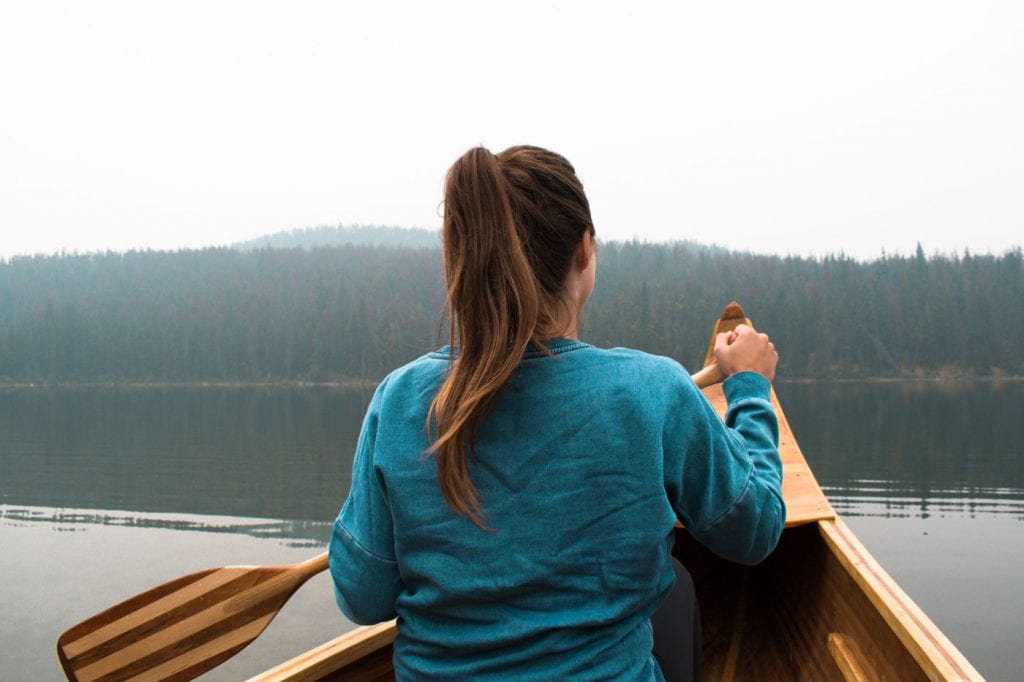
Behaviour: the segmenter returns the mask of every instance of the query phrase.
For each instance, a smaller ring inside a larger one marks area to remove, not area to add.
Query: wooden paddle
[[[144,592],[106,610],[71,628],[60,636],[57,643],[58,656],[67,678],[83,682],[131,679],[140,675],[149,680],[190,680],[227,660],[259,636],[294,592],[311,577],[327,568],[328,556],[326,552],[303,562],[273,566],[231,566],[209,569],[178,578]],[[700,389],[721,382],[723,377],[716,364],[710,364],[692,377]]]
[[[245,647],[263,631],[294,591],[312,576],[328,568],[327,552],[303,562],[277,566],[230,566],[205,570],[182,577],[153,588],[106,610],[73,627],[61,635],[57,644],[58,657],[69,680],[125,680],[140,675],[152,680],[189,680],[220,664]]]

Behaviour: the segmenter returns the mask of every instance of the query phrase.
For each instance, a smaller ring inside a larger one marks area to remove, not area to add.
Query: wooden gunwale
[[[773,389],[771,397],[779,418],[780,446],[784,472],[783,492],[787,505],[786,529],[774,554],[756,567],[742,567],[718,558],[694,541],[683,528],[678,528],[675,555],[682,560],[694,578],[700,604],[703,634],[704,680],[780,680],[791,679],[840,680],[983,680],[966,658],[883,569],[832,508],[808,466]],[[251,679],[256,681],[390,679],[390,652],[396,633],[395,621],[356,629]],[[739,305],[729,304],[715,327],[715,335],[749,322]],[[704,391],[721,416],[725,414],[725,398],[720,384]],[[714,333],[705,363],[710,362]]]
[[[865,593],[925,670],[931,680],[970,680],[981,679],[980,675],[952,643],[883,569],[843,521],[838,518],[817,523],[822,536],[835,556],[844,564],[844,568],[861,584]]]

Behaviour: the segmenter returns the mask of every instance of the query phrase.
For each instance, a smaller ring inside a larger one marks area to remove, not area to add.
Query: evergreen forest
[[[423,230],[412,246],[352,239],[311,246],[296,233],[286,247],[259,240],[234,248],[14,257],[0,262],[0,379],[1,383],[376,381],[395,368],[444,342],[442,261],[435,233]],[[580,338],[599,346],[628,346],[676,358],[693,371],[700,365],[714,319],[728,301],[738,300],[760,329],[769,333],[780,351],[779,379],[942,376],[1024,376],[1024,263],[1020,247],[1000,255],[940,255],[886,256],[867,262],[840,256],[813,258],[755,255],[685,242],[667,244],[608,242],[599,247],[596,289],[584,314]]]

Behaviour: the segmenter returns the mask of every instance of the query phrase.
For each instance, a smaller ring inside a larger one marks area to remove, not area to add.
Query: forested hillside
[[[243,381],[379,379],[385,372],[438,345],[443,288],[440,250],[347,244],[312,248],[210,249],[195,251],[20,257],[0,263],[0,382],[47,381]],[[625,345],[675,357],[693,369],[702,357],[712,321],[728,301],[738,299],[760,327],[772,335],[781,353],[780,377],[896,376],[955,371],[979,375],[1024,374],[1024,266],[1020,249],[998,256],[887,257],[866,263],[840,257],[814,259],[750,255],[682,243],[670,245],[611,242],[600,247],[596,290],[586,312],[581,337],[599,346]]]
[[[323,246],[358,245],[367,246],[386,246],[420,248],[436,248],[440,246],[440,236],[438,231],[419,228],[405,228],[370,225],[330,226],[325,225],[278,232],[231,245],[236,249],[249,250],[264,248],[303,248],[307,249]]]
[[[887,257],[865,263],[842,257],[813,259],[713,252],[679,246],[612,244],[599,254],[599,293],[588,313],[587,336],[600,344],[624,343],[693,362],[702,358],[710,322],[728,300],[739,300],[759,328],[771,334],[781,352],[783,377],[815,377],[898,376],[957,371],[979,375],[1024,374],[1024,275],[1024,262],[1020,248],[1000,256],[926,257],[920,247],[914,257]]]

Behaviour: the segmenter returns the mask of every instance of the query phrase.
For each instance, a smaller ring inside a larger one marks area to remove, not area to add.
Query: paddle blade
[[[153,680],[189,680],[220,664],[244,648],[264,630],[294,591],[312,575],[326,567],[327,561],[325,554],[303,563],[281,566],[230,566],[193,573],[151,589],[100,613],[68,630],[58,638],[57,653],[67,678],[83,682],[129,679],[141,675]]]

